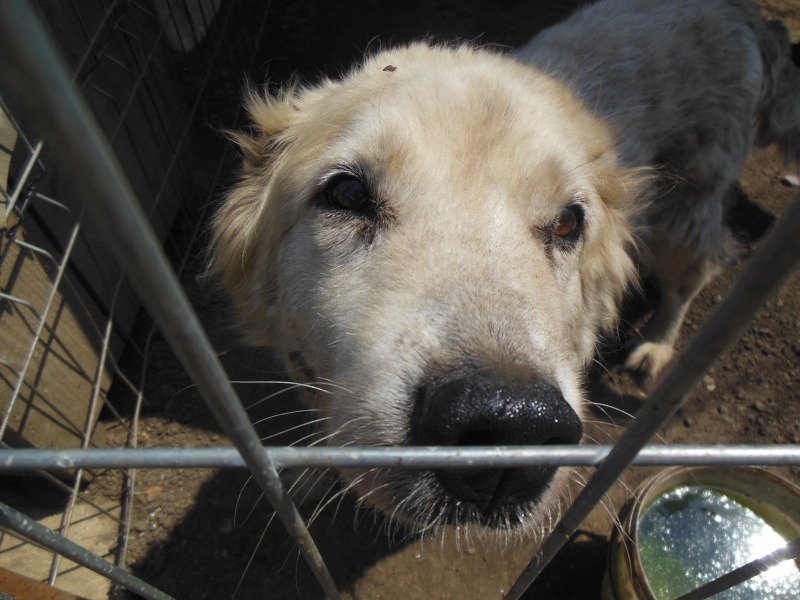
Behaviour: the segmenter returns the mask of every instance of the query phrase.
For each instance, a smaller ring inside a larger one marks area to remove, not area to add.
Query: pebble
[[[147,489],[144,493],[144,498],[148,504],[159,497],[163,491],[163,488],[159,486],[154,486]]]
[[[786,174],[782,176],[781,181],[782,183],[791,187],[796,187],[800,186],[800,177],[796,174]]]
[[[136,521],[132,524],[135,531],[140,532],[150,531],[151,525],[149,519],[145,518],[141,518]]]
[[[708,391],[715,391],[717,386],[715,381],[711,376],[707,375],[703,377],[703,382],[705,386]]]

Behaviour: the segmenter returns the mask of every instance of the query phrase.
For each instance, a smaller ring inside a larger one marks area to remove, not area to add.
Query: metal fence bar
[[[85,549],[61,535],[56,533],[3,503],[0,501],[0,524],[23,536],[36,542],[60,555],[64,556],[83,566],[104,576],[149,600],[174,600],[173,598]]]
[[[102,401],[101,394],[101,385],[103,374],[106,368],[106,360],[109,356],[108,351],[113,329],[113,319],[108,319],[103,339],[103,346],[100,354],[93,381],[91,399],[86,413],[85,424],[81,438],[81,449],[87,450],[91,441],[91,433],[94,427],[97,413],[97,408]],[[68,537],[72,521],[75,505],[79,497],[79,493],[83,477],[83,469],[78,467],[72,475],[73,483],[69,498],[63,513],[59,532],[63,537]],[[49,585],[55,585],[59,572],[61,554],[56,553],[53,557],[48,581]],[[113,313],[113,300],[112,302],[112,315]]]
[[[675,599],[678,600],[705,600],[757,576],[785,561],[796,559],[800,554],[800,536],[779,549],[725,574]]]
[[[160,324],[161,329],[214,415],[241,453],[258,483],[302,553],[329,598],[340,598],[339,592],[309,532],[281,481],[273,462],[263,450],[259,439],[226,376],[189,302],[169,266],[169,262],[140,208],[119,164],[111,155],[95,120],[76,92],[60,56],[28,3],[23,0],[0,2],[0,52],[5,58],[0,78],[6,89],[28,100],[32,123],[40,134],[44,134],[55,161],[65,173],[82,173],[74,181],[77,198],[81,199],[117,257],[127,270],[142,301]]]
[[[13,190],[4,190],[0,184],[0,191],[2,191],[3,201],[5,205],[5,216],[6,220],[14,210],[17,209],[17,203],[24,188],[23,182],[27,181],[37,162],[39,162],[43,144],[39,142],[34,145],[28,140],[6,103],[0,97],[0,108],[13,127],[14,131],[23,145],[29,150],[30,156],[26,159],[24,168],[18,181]]]
[[[40,160],[40,156],[42,149],[42,145],[40,141],[32,151],[31,155],[26,162],[25,168],[22,173],[20,178],[20,182],[27,181],[36,164]],[[18,204],[17,203],[24,188],[25,187],[18,183],[12,193],[8,194],[8,198],[5,209],[5,215],[7,219]],[[19,136],[19,130],[15,130],[17,133]]]
[[[648,401],[641,407],[636,417],[548,537],[506,597],[512,600],[518,599],[590,513],[650,439],[660,430],[685,401],[713,362],[727,350],[739,336],[760,307],[772,294],[800,261],[800,201],[796,200],[788,213],[774,228],[761,247],[750,259],[743,272],[723,301],[711,315],[663,379]]]
[[[341,468],[368,467],[409,469],[476,468],[508,468],[538,466],[583,466],[596,467],[609,457],[613,445],[594,446],[502,447],[465,447],[461,448],[425,447],[379,447],[349,448],[271,447],[264,450],[278,468]],[[235,448],[148,448],[68,449],[61,450],[33,449],[0,450],[0,472],[30,470],[68,470],[80,468],[241,468],[247,466]],[[800,466],[800,445],[667,445],[646,446],[631,460],[633,466],[773,466]]]
[[[81,502],[93,508],[97,514],[121,524],[121,519],[106,508],[97,503],[88,495],[79,492],[78,497]],[[67,494],[73,493],[73,488],[65,483],[60,479],[43,470],[33,472],[38,476],[47,481],[55,487],[61,490]],[[1,442],[2,448],[10,450],[5,443]]]

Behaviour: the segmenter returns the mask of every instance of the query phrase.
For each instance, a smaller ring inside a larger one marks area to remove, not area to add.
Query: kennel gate
[[[124,571],[137,468],[184,467],[249,467],[330,598],[340,595],[300,515],[278,479],[276,466],[375,466],[426,467],[551,464],[596,466],[596,471],[507,597],[519,597],[629,465],[799,465],[799,446],[645,446],[674,413],[718,355],[723,352],[800,257],[800,204],[796,204],[755,256],[729,297],[721,304],[614,447],[473,449],[321,449],[274,447],[265,452],[176,278],[183,270],[223,174],[231,169],[221,136],[208,135],[210,127],[234,126],[241,79],[251,71],[271,5],[253,0],[106,0],[61,2],[6,0],[0,4],[0,119],[0,188],[4,213],[0,266],[0,364],[4,395],[0,410],[0,470],[33,474],[69,494],[58,524],[45,528],[4,502],[0,504],[0,519],[6,530],[53,553],[47,582],[57,585],[62,555],[147,598],[170,597]],[[236,448],[137,448],[137,420],[144,397],[144,381],[152,340],[159,335],[166,337]],[[120,529],[112,562],[70,541],[77,503],[85,504],[80,487],[99,468],[125,470],[120,506],[94,506],[97,515]],[[124,425],[128,438],[123,446],[104,448],[100,409]],[[129,414],[119,414],[108,397],[112,382],[136,398]],[[141,300],[156,320],[138,340],[131,336]],[[119,365],[124,350],[138,354],[142,369],[138,381]],[[171,227],[176,218],[190,226],[183,238]],[[119,262],[110,259],[104,248],[111,247]]]

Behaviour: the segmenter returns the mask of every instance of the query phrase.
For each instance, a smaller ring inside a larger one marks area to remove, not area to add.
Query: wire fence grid
[[[57,523],[47,528],[4,502],[0,503],[0,523],[22,542],[46,547],[52,555],[47,584],[58,585],[63,556],[146,598],[170,597],[125,571],[137,468],[248,468],[311,567],[327,597],[339,598],[340,592],[300,514],[280,481],[279,467],[393,466],[399,469],[547,464],[595,466],[594,474],[506,597],[518,599],[629,465],[800,465],[800,446],[650,446],[646,445],[681,405],[717,357],[729,347],[758,308],[794,268],[800,256],[800,205],[796,204],[749,263],[730,295],[722,302],[614,446],[457,449],[392,448],[368,449],[272,447],[265,451],[178,281],[229,162],[224,143],[197,143],[201,131],[234,124],[241,82],[249,73],[269,15],[270,3],[209,0],[72,0],[59,5],[9,0],[0,4],[0,49],[4,58],[0,80],[0,188],[4,222],[0,259],[0,370],[3,395],[0,407],[0,472],[33,474],[68,492],[69,500]],[[145,398],[144,381],[154,338],[165,337],[235,448],[185,448],[137,449],[138,416]],[[92,507],[118,528],[118,541],[112,554],[101,557],[70,540],[78,502],[93,502],[82,495],[82,483],[103,467],[125,470],[119,505]],[[125,448],[105,447],[98,418],[103,410],[127,429]],[[155,320],[143,336],[131,336],[141,302]],[[136,354],[143,369],[137,378],[119,366],[123,351]],[[111,386],[123,387],[136,401],[123,411],[112,403]],[[178,221],[189,234],[179,240],[171,223]]]

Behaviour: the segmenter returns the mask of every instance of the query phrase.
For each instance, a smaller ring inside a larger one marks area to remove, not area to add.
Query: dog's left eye
[[[573,204],[563,209],[553,224],[552,234],[555,240],[559,240],[564,243],[571,243],[577,240],[581,233],[584,218],[583,209],[578,204]]]
[[[349,176],[345,176],[335,180],[327,186],[324,192],[325,198],[327,202],[331,207],[348,211],[362,211],[370,206],[372,202],[370,197],[364,184],[356,178]]]

